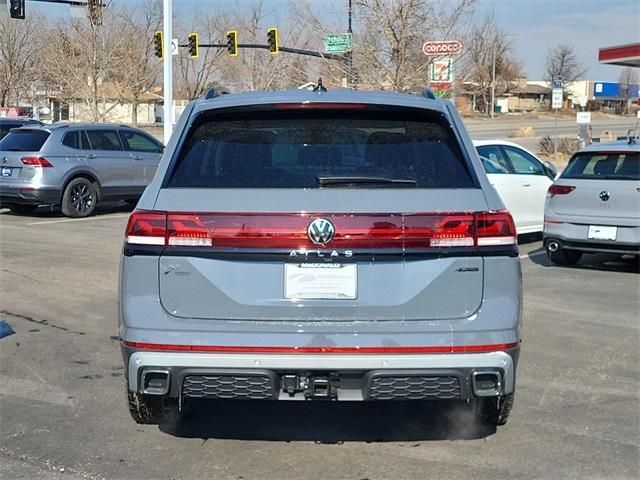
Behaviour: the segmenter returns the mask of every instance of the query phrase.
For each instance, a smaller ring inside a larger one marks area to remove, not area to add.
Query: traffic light
[[[9,0],[9,13],[11,18],[18,19],[25,19],[25,0]]]
[[[89,17],[91,24],[96,25],[102,25],[102,5],[101,0],[88,0],[87,4],[88,8]]]
[[[194,32],[189,34],[188,39],[188,48],[189,56],[192,58],[198,58],[199,54],[198,45],[198,34]]]
[[[269,50],[272,55],[276,55],[279,53],[278,36],[277,28],[269,28],[267,34],[267,41]]]
[[[229,56],[238,56],[238,44],[237,31],[233,30],[227,32],[227,52]]]
[[[164,55],[164,49],[163,32],[161,31],[156,31],[154,35],[154,44],[155,56],[161,59],[163,59]]]

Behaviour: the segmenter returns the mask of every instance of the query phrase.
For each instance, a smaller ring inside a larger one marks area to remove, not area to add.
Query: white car
[[[515,221],[517,233],[522,234],[537,232],[542,232],[544,223],[544,208],[547,190],[557,176],[556,168],[549,162],[543,161],[521,146],[511,142],[499,140],[474,140],[474,144],[480,156],[484,167],[490,181],[499,194]]]

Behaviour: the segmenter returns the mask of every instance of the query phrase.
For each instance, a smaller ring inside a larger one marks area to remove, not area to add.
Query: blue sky
[[[525,72],[530,80],[542,79],[547,48],[562,43],[573,45],[578,58],[588,70],[587,79],[605,81],[617,81],[621,67],[601,65],[597,61],[598,51],[601,47],[640,41],[640,1],[636,0],[476,0],[476,19],[493,12],[501,25],[511,36],[515,54],[523,60]],[[241,9],[243,4],[252,4],[255,0],[174,0],[174,17],[191,18],[194,11],[209,12],[219,9]],[[27,1],[27,14],[30,9],[38,9],[46,15],[59,16],[69,15],[69,8],[61,5],[45,5]],[[323,4],[326,15],[346,15],[347,0],[316,0],[315,5]],[[279,10],[289,8],[289,0],[263,0],[263,6],[276,17]],[[111,0],[117,3],[134,2],[138,3],[142,0]]]

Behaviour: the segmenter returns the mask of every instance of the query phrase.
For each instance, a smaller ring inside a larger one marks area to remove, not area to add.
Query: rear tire
[[[547,255],[550,261],[556,264],[561,265],[574,265],[580,260],[582,256],[582,252],[574,250],[559,249],[555,252],[547,251]]]
[[[34,212],[38,207],[38,205],[26,204],[9,204],[5,206],[10,209],[13,213],[20,214],[30,214]]]
[[[129,411],[134,421],[139,424],[155,425],[166,422],[177,421],[180,417],[177,399],[170,398],[165,396],[153,396],[140,394],[131,392],[127,390],[127,396]]]
[[[96,207],[98,199],[97,189],[93,183],[87,178],[80,177],[72,180],[67,186],[64,191],[61,208],[64,215],[68,217],[78,218],[88,216],[92,214]]]

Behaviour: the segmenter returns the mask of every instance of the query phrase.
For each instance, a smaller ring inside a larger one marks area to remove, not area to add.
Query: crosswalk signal
[[[276,55],[279,53],[278,36],[277,28],[269,28],[267,34],[267,42],[269,51],[272,55]]]
[[[189,56],[192,58],[198,58],[199,54],[198,45],[198,34],[195,32],[193,32],[188,35],[188,48]]]
[[[159,59],[163,59],[164,55],[164,50],[163,32],[161,31],[156,31],[154,34],[154,44],[155,56],[159,58]]]
[[[238,56],[238,44],[237,31],[233,30],[227,32],[227,52],[229,56]]]
[[[25,19],[25,0],[9,0],[9,13],[11,18],[18,19]]]

